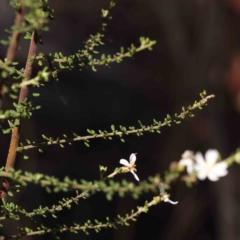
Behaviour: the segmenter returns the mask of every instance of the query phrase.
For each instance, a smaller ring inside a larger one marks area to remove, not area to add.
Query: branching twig
[[[127,53],[117,53],[115,57],[111,58],[112,59],[108,61],[112,63],[115,62],[116,62],[124,58],[128,57],[132,57],[133,54],[129,52],[125,52]],[[155,41],[152,41],[148,43],[140,46],[137,48],[136,48],[134,52],[139,52],[147,49],[151,49],[156,43]],[[90,64],[89,64],[90,66],[95,65],[104,65],[106,61],[102,60],[97,60]],[[64,58],[59,59],[55,58],[53,60],[54,62],[63,63],[68,61],[68,58],[66,57]],[[45,60],[45,57],[43,56],[36,56],[35,60]],[[84,56],[85,55],[78,54],[77,56],[80,58]]]
[[[60,144],[77,141],[85,141],[90,139],[99,138],[103,138],[115,136],[121,136],[125,134],[127,135],[130,134],[134,134],[138,133],[147,132],[151,130],[157,130],[165,126],[169,125],[173,123],[173,120],[168,120],[158,126],[148,127],[138,129],[130,130],[124,131],[126,132],[120,131],[116,131],[113,133],[104,133],[91,135],[85,136],[81,136],[70,139],[64,139],[53,141],[44,142],[37,144],[33,145],[28,145],[20,147],[19,146],[19,150],[26,150],[38,147],[50,145]],[[197,109],[195,108],[200,108],[205,105],[208,101],[209,99],[214,98],[214,95],[210,95],[205,97],[198,102],[193,105],[191,109],[192,110]],[[190,110],[185,110],[176,117],[180,120],[190,113]]]
[[[46,214],[55,213],[62,210],[64,206],[65,207],[69,207],[73,202],[77,203],[79,199],[85,197],[86,195],[89,191],[89,189],[86,189],[86,190],[79,194],[77,194],[77,196],[67,200],[65,202],[58,205],[55,205],[49,209],[50,208],[44,208],[39,211],[39,209],[33,210],[32,212],[20,213],[21,214],[17,213],[19,215],[23,215],[30,218],[36,215],[40,215],[45,216]],[[116,175],[121,172],[121,171],[120,167],[117,171],[115,171],[106,177],[101,180],[103,181],[113,178]],[[41,183],[45,185],[49,185],[48,184],[52,185],[51,181],[45,181]],[[92,188],[99,189],[98,183],[95,183],[92,187]],[[27,179],[27,181],[32,182],[30,178],[23,178],[21,177],[24,177],[22,176],[19,177],[23,180],[25,180]],[[6,217],[0,217],[0,221],[2,221],[6,219]],[[64,183],[60,183],[60,185],[62,185],[65,187],[68,185]],[[79,185],[80,189],[82,190],[82,187],[80,187],[84,185]],[[4,175],[5,173],[6,172],[2,172]],[[109,189],[110,190],[109,186],[107,189],[105,190]],[[126,189],[123,191],[127,191]],[[6,174],[5,177],[7,176]],[[1,173],[0,174],[1,177]]]
[[[102,190],[106,192],[112,191],[112,186],[103,185],[105,186],[103,187],[98,186],[103,184],[97,184],[99,183],[92,184],[91,182],[88,184],[82,183],[82,184],[77,182],[76,180],[72,180],[68,179],[67,182],[61,182],[59,179],[55,178],[49,179],[50,177],[46,175],[45,177],[41,174],[35,173],[37,174],[32,174],[32,177],[26,175],[20,175],[14,172],[15,171],[11,172],[0,171],[0,176],[3,177],[8,178],[20,183],[24,182],[25,183],[32,183],[41,185],[43,187],[47,186],[54,187],[59,187],[61,191],[62,190],[66,191],[73,190],[78,190],[85,191],[96,190],[94,191]],[[118,191],[123,193],[131,191],[137,191],[141,192],[144,188],[146,186],[142,185],[135,186],[133,184],[129,184],[128,186],[119,186]],[[153,189],[155,188],[155,184],[148,186],[148,189]],[[159,182],[159,177],[155,176],[156,182]],[[119,168],[117,173],[116,171],[115,176],[118,172],[119,174],[121,168]],[[87,192],[82,192],[86,195]],[[39,176],[42,175],[41,177]],[[43,179],[40,178],[42,177]]]
[[[43,230],[33,231],[18,234],[7,237],[0,237],[0,240],[3,240],[9,238],[18,238],[24,236],[29,236],[40,235],[50,233],[54,233],[68,231],[72,232],[81,231],[87,232],[88,230],[92,230],[94,229],[98,231],[102,229],[103,228],[115,228],[119,225],[128,225],[129,220],[130,221],[135,221],[138,216],[142,213],[146,213],[150,207],[157,204],[161,201],[161,197],[158,196],[154,197],[152,201],[148,202],[146,202],[144,206],[138,207],[138,209],[134,212],[132,212],[124,217],[119,216],[117,220],[110,222],[111,221],[104,222],[106,223],[97,222],[97,224],[93,224],[89,222],[86,226],[86,224],[82,226],[78,224],[74,224],[74,226],[66,227],[54,228],[56,229],[44,228]]]

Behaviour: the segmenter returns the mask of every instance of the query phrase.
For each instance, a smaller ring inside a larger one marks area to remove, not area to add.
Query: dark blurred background
[[[128,136],[122,144],[117,137],[114,141],[93,140],[89,149],[81,142],[76,142],[62,149],[58,146],[48,146],[41,155],[35,149],[28,152],[30,160],[23,160],[20,155],[15,168],[52,175],[62,179],[66,175],[78,179],[95,180],[99,178],[99,165],[108,166],[109,173],[118,166],[121,158],[128,159],[131,153],[137,153],[137,167],[140,180],[147,179],[148,175],[162,174],[172,161],[179,160],[181,155],[186,149],[205,152],[209,148],[217,148],[225,159],[239,146],[240,78],[240,1],[234,0],[118,0],[116,6],[111,13],[113,19],[109,25],[104,46],[100,48],[101,53],[114,54],[123,46],[127,47],[132,43],[138,44],[140,35],[158,40],[152,52],[145,51],[135,55],[134,60],[126,59],[120,64],[112,64],[110,68],[99,67],[95,73],[88,69],[81,71],[62,71],[59,76],[60,81],[56,83],[50,82],[44,87],[31,90],[41,93],[40,97],[31,99],[35,104],[43,106],[41,110],[35,112],[31,120],[24,120],[21,135],[22,140],[27,138],[41,142],[41,134],[55,137],[75,131],[81,135],[86,135],[86,128],[95,129],[109,129],[110,125],[136,125],[139,119],[145,124],[151,124],[153,118],[163,120],[166,115],[181,111],[182,106],[186,106],[199,98],[199,93],[206,89],[208,94],[217,94],[202,111],[196,110],[194,118],[187,118],[179,125],[167,128],[159,135],[149,133],[140,138],[136,136]],[[175,206],[165,203],[160,204],[152,208],[129,227],[120,227],[116,230],[106,229],[97,234],[93,232],[91,235],[66,233],[60,235],[60,239],[98,239],[131,240],[136,239],[193,240],[240,240],[240,200],[238,175],[240,171],[239,166],[234,166],[229,169],[229,175],[216,182],[204,181],[191,188],[186,187],[183,182],[174,183],[170,192],[172,200],[180,202]],[[50,5],[55,11],[55,20],[49,23],[50,31],[43,33],[44,45],[38,47],[38,52],[51,53],[60,51],[67,55],[75,52],[83,47],[83,42],[98,30],[101,23],[100,14],[101,8],[107,8],[109,1],[103,0],[93,1],[79,0],[63,1],[51,0]],[[123,215],[152,198],[153,194],[143,195],[137,202],[129,196],[123,199],[116,196],[109,203],[103,194],[99,193],[90,198],[80,201],[78,206],[61,212],[57,220],[49,218],[38,218],[43,224],[53,227],[59,222],[71,224],[72,221],[83,223],[88,219],[98,219],[103,222],[106,216],[114,217],[118,214]],[[71,197],[74,193],[49,194],[37,186],[31,185],[15,196],[13,200],[30,211],[40,205],[44,206],[56,204],[61,197]],[[14,13],[5,0],[0,0],[0,39],[7,39],[3,29],[11,27],[14,20]],[[17,52],[15,60],[20,62],[19,69],[25,66],[29,42],[21,39],[21,49]],[[35,228],[35,224],[27,219],[20,222],[9,221],[5,224],[4,233],[11,234],[17,226],[28,226]],[[1,165],[4,165],[8,151],[10,135],[5,135],[1,137]],[[6,47],[0,45],[0,60],[5,57]],[[134,181],[131,173],[115,178],[119,180],[124,178]],[[29,239],[53,239],[51,235],[26,238]],[[4,104],[5,110],[12,107],[11,101],[7,100]],[[35,64],[34,74],[39,69]]]

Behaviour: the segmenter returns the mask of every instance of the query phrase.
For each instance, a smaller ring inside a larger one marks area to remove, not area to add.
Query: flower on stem
[[[219,154],[217,150],[213,150],[211,149],[207,151],[205,155],[205,161],[203,157],[203,156],[200,152],[196,153],[195,157],[196,163],[194,167],[194,169],[197,173],[197,176],[199,180],[203,180],[207,178],[212,181],[216,181],[219,180],[220,177],[226,176],[228,172],[227,169],[227,163],[222,161],[222,162],[217,163],[218,157],[219,159]]]
[[[205,155],[205,160],[203,156],[200,152],[198,152],[194,155],[193,156],[193,152],[188,150],[183,153],[182,158],[179,162],[179,165],[182,166],[186,167],[187,169],[188,174],[194,176],[194,172],[196,177],[200,180],[204,180],[207,178],[212,181],[217,181],[221,177],[226,176],[228,172],[227,169],[227,163],[222,161],[223,162],[217,162],[218,158],[219,158],[219,154],[217,150],[216,150],[211,149],[207,151]]]
[[[178,204],[178,201],[175,202],[169,199],[169,197],[170,195],[165,192],[164,187],[162,183],[161,182],[159,187],[160,191],[160,197],[162,201],[172,203],[170,204],[174,204],[172,205]]]
[[[136,154],[133,153],[130,155],[129,162],[127,160],[123,159],[120,160],[120,163],[126,167],[122,167],[123,172],[131,172],[136,180],[139,181],[139,179],[135,172],[137,171],[135,167],[137,166],[135,164],[136,160]]]

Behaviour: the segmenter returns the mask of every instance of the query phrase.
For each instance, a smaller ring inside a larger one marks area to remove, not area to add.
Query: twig
[[[83,193],[77,194],[77,196],[70,199],[64,202],[63,204],[55,205],[49,209],[48,208],[44,209],[41,209],[41,212],[34,210],[32,212],[28,212],[24,214],[23,215],[30,218],[36,215],[40,215],[44,216],[46,214],[51,213],[55,213],[56,211],[60,211],[64,208],[62,207],[67,207],[74,202],[76,202],[81,198],[85,197],[89,190],[87,189],[82,192]],[[118,171],[115,171],[106,177],[101,180],[103,181],[113,178],[113,177],[121,172],[120,168]],[[50,181],[41,181],[40,184],[52,185],[52,182]],[[75,189],[79,189],[78,188],[82,190],[83,185],[79,184],[77,184],[76,186],[75,184]],[[92,187],[92,188],[99,189],[99,187],[97,183],[95,183]],[[2,173],[8,175],[5,175],[5,177],[10,175],[8,174],[10,173],[0,172],[0,176],[2,176]],[[61,183],[59,184],[67,188],[67,184],[63,183]],[[30,178],[25,178],[26,181],[28,182],[32,182]],[[6,217],[0,217],[0,221],[2,221],[6,219]],[[110,190],[112,188],[108,187],[104,189],[106,190]],[[128,190],[123,188],[123,192],[127,191]],[[20,176],[20,178],[24,179],[22,177],[26,177],[24,176]]]
[[[51,70],[51,71],[45,73],[45,77],[41,77],[37,76],[29,80],[19,83],[14,83],[11,87],[13,90],[17,88],[21,88],[27,86],[33,86],[40,85],[38,84],[43,81],[49,80],[49,75],[52,75],[54,78],[61,70],[62,69],[58,69],[52,70],[54,69],[52,63],[56,62],[57,63],[63,63],[67,62],[70,57],[65,57],[62,59],[54,58],[52,61],[45,56],[37,56],[33,59],[36,60],[46,60],[48,63]],[[88,65],[91,66],[100,66],[106,64],[117,62],[118,62],[125,58],[131,58],[133,54],[129,51],[125,53],[120,53],[118,52],[114,57],[110,59],[100,60],[96,59],[92,62],[90,63],[89,61]],[[135,53],[137,53],[146,49],[149,49],[156,43],[153,41],[145,45],[141,45],[137,48],[135,49]],[[86,55],[88,52],[81,54],[76,54],[79,60],[83,57],[87,57],[87,55]]]
[[[127,53],[117,53],[116,56],[110,59],[109,62],[114,63],[112,62],[116,62],[121,59],[128,57],[132,57],[132,54],[129,52],[125,52]],[[135,52],[139,52],[144,50],[147,49],[151,48],[157,42],[153,41],[145,45],[140,45],[137,49],[136,47]],[[102,65],[106,63],[106,61],[104,60],[97,60],[97,59],[92,63],[93,64],[89,63],[90,66],[95,65]],[[68,61],[68,57],[65,57],[61,59],[55,58],[53,60],[54,62],[63,63]],[[45,60],[45,57],[43,56],[36,56],[35,60]],[[83,54],[76,54],[76,56],[80,59],[86,55]]]
[[[158,126],[148,127],[137,129],[132,130],[128,130],[124,132],[120,131],[116,131],[113,133],[104,133],[92,135],[84,136],[83,137],[79,136],[74,138],[67,139],[63,139],[54,141],[43,142],[38,144],[19,147],[19,150],[26,150],[34,148],[41,146],[45,146],[52,145],[60,144],[77,141],[85,141],[91,139],[98,138],[102,138],[116,136],[121,136],[125,134],[135,134],[141,132],[147,132],[153,129],[153,130],[157,130],[174,122],[172,120],[168,120]],[[207,102],[210,99],[216,97],[213,95],[209,95],[200,100],[199,102],[193,105],[191,110],[204,106]],[[177,116],[178,119],[182,119],[185,116],[189,114],[190,110],[186,110],[181,113]]]
[[[38,177],[39,173],[34,174],[32,177],[26,175],[28,175],[29,174],[21,175],[15,174],[15,172],[10,172],[0,171],[0,176],[3,177],[7,178],[12,179],[17,182],[22,182],[38,184],[44,187],[45,186],[60,187],[66,191],[67,189],[72,190],[80,190],[84,191],[95,190],[99,190],[99,187],[97,183],[92,185],[80,184],[75,181],[71,183],[63,182],[56,178],[48,180],[49,176],[43,174],[40,179],[40,177]],[[119,169],[115,172],[111,174],[105,179],[101,181],[112,178],[115,174],[121,173],[121,168],[117,168]],[[130,186],[125,187],[124,186],[120,187],[119,186],[119,191],[124,192],[130,191],[129,190]],[[110,186],[104,186],[104,192],[108,192],[113,188]],[[143,190],[144,186],[138,185],[140,186],[135,186],[135,189]],[[151,185],[150,189],[154,187],[152,186]],[[41,179],[44,177],[45,176],[45,179]],[[157,180],[159,177],[156,176]],[[82,193],[86,193],[88,192],[84,192]],[[17,176],[16,178],[15,175]],[[39,178],[38,180],[36,179]]]
[[[87,230],[90,230],[95,229],[98,231],[103,228],[116,228],[118,224],[119,225],[128,225],[129,220],[130,221],[135,221],[138,216],[142,213],[146,213],[150,207],[151,207],[161,202],[161,197],[157,196],[153,198],[153,200],[148,203],[145,203],[145,205],[140,207],[134,212],[132,212],[124,217],[119,217],[119,219],[112,222],[108,221],[106,223],[102,223],[98,222],[96,225],[90,223],[86,225],[81,226],[78,224],[73,225],[75,226],[57,228],[53,229],[46,228],[42,230],[34,231],[23,233],[18,234],[7,237],[0,237],[0,240],[2,240],[10,238],[19,238],[23,236],[28,236],[41,235],[49,233],[63,232],[66,231],[74,232],[82,230],[82,231],[87,232]]]

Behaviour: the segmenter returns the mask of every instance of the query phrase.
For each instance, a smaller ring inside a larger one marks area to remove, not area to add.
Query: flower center
[[[124,169],[126,172],[130,172],[132,170],[135,172],[137,172],[136,167],[135,169],[136,165],[135,164],[131,164],[131,162],[129,165],[124,167]]]
[[[205,169],[206,173],[209,174],[212,170],[214,166],[214,164],[206,164]]]
[[[168,200],[170,195],[165,193],[162,197],[161,195],[161,197],[164,202],[167,198]]]

